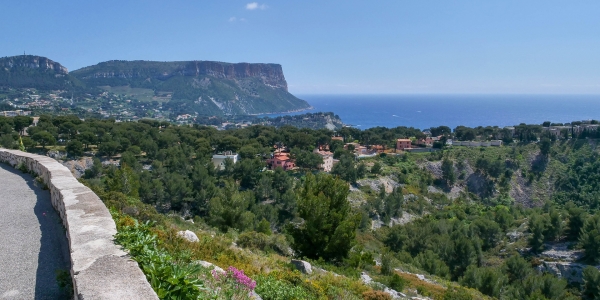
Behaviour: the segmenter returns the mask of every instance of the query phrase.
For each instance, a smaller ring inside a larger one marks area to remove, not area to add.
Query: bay
[[[522,123],[531,124],[540,124],[546,121],[561,123],[581,120],[600,119],[600,95],[298,95],[298,97],[305,100],[315,108],[313,110],[291,113],[293,115],[309,112],[333,112],[341,117],[343,122],[363,129],[379,126],[388,127],[405,126],[423,129],[435,126],[445,125],[454,128],[460,125],[472,127],[481,126],[510,126]]]

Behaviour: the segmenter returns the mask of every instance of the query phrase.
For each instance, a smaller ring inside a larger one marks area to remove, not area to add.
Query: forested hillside
[[[118,123],[108,120],[81,120],[75,117],[55,117],[44,115],[33,128],[28,117],[0,118],[0,143],[5,147],[43,153],[77,164],[84,183],[90,186],[112,210],[120,231],[117,240],[126,247],[143,268],[152,285],[163,299],[180,296],[184,299],[250,299],[251,291],[266,299],[383,299],[416,297],[438,299],[599,299],[600,273],[595,266],[600,262],[600,219],[597,194],[600,189],[596,142],[593,134],[550,136],[537,126],[520,126],[511,139],[499,128],[431,128],[448,139],[467,134],[479,139],[502,138],[506,143],[500,147],[449,147],[437,143],[441,150],[433,153],[392,153],[397,138],[421,138],[425,135],[418,129],[402,127],[361,130],[345,127],[334,132],[290,127],[253,126],[223,131],[201,126],[176,126],[166,122],[147,121]],[[290,171],[267,169],[266,161],[275,150],[285,146],[298,167]],[[360,161],[339,138],[364,145],[380,145],[388,151]],[[312,150],[326,144],[338,161],[329,174],[318,170],[319,158]],[[210,159],[214,153],[238,152],[240,161],[227,160],[223,169],[216,169]],[[296,257],[312,264],[313,273],[299,273],[289,262]],[[199,260],[230,269],[222,276],[212,276]],[[182,230],[192,230],[199,239],[190,243],[177,235]],[[25,129],[29,136],[18,136]]]

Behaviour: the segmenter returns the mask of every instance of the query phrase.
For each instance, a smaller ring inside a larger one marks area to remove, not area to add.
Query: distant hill
[[[213,115],[245,115],[283,112],[307,109],[311,106],[306,101],[299,99],[288,92],[281,65],[273,64],[231,63],[204,61],[159,62],[151,61],[109,61],[70,72],[59,63],[41,56],[24,55],[0,58],[0,87],[17,88],[33,88],[41,90],[56,90],[73,91],[91,105],[102,91],[122,96],[122,98],[144,102],[156,100],[161,103],[161,109],[173,115],[184,114]]]
[[[20,56],[6,57],[0,58],[0,87],[27,88],[34,88],[42,90],[67,90],[76,88],[80,88],[84,85],[69,74],[67,68],[56,62],[44,57],[31,55],[22,55]]]
[[[281,65],[273,64],[229,63],[206,61],[159,62],[151,61],[108,61],[74,71],[70,73],[89,87],[115,87],[126,86],[153,90],[156,96],[167,95],[171,98],[163,107],[172,111],[182,113],[196,112],[203,115],[222,114],[255,114],[306,109],[310,105],[305,101],[297,98],[288,92],[286,82]]]

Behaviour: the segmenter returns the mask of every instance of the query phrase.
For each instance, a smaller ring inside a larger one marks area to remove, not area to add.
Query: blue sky
[[[3,13],[0,22],[0,56],[10,56],[25,53],[46,56],[61,63],[71,70],[111,59],[172,61],[177,60],[213,60],[231,62],[266,62],[282,64],[291,92],[297,94],[314,94],[495,93],[600,94],[600,1],[538,1],[534,0],[470,1],[387,0],[371,1],[162,1],[91,0],[83,1],[5,1],[1,5]]]

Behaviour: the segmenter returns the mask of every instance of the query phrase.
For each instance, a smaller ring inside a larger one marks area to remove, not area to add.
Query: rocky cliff
[[[118,61],[114,60],[87,67],[74,71],[73,74],[79,78],[85,81],[96,79],[146,79],[151,78],[164,81],[175,76],[186,76],[190,77],[209,76],[220,79],[239,80],[250,78],[257,78],[261,80],[263,84],[273,88],[281,88],[287,91],[287,83],[285,79],[281,65],[277,64],[249,63],[229,63],[209,61],[158,62],[150,61]]]
[[[67,68],[63,66],[59,63],[42,56],[26,55],[5,57],[0,58],[0,87],[23,88],[34,88],[42,90],[63,90],[77,88],[81,88],[81,83],[69,74]]]
[[[23,67],[21,68],[38,69],[44,71],[49,70],[55,72],[56,74],[60,74],[64,75],[68,74],[67,68],[63,66],[59,63],[51,60],[45,57],[30,55],[22,55],[20,56],[16,56],[0,58],[0,67],[4,68],[6,72],[7,71],[14,68]]]

